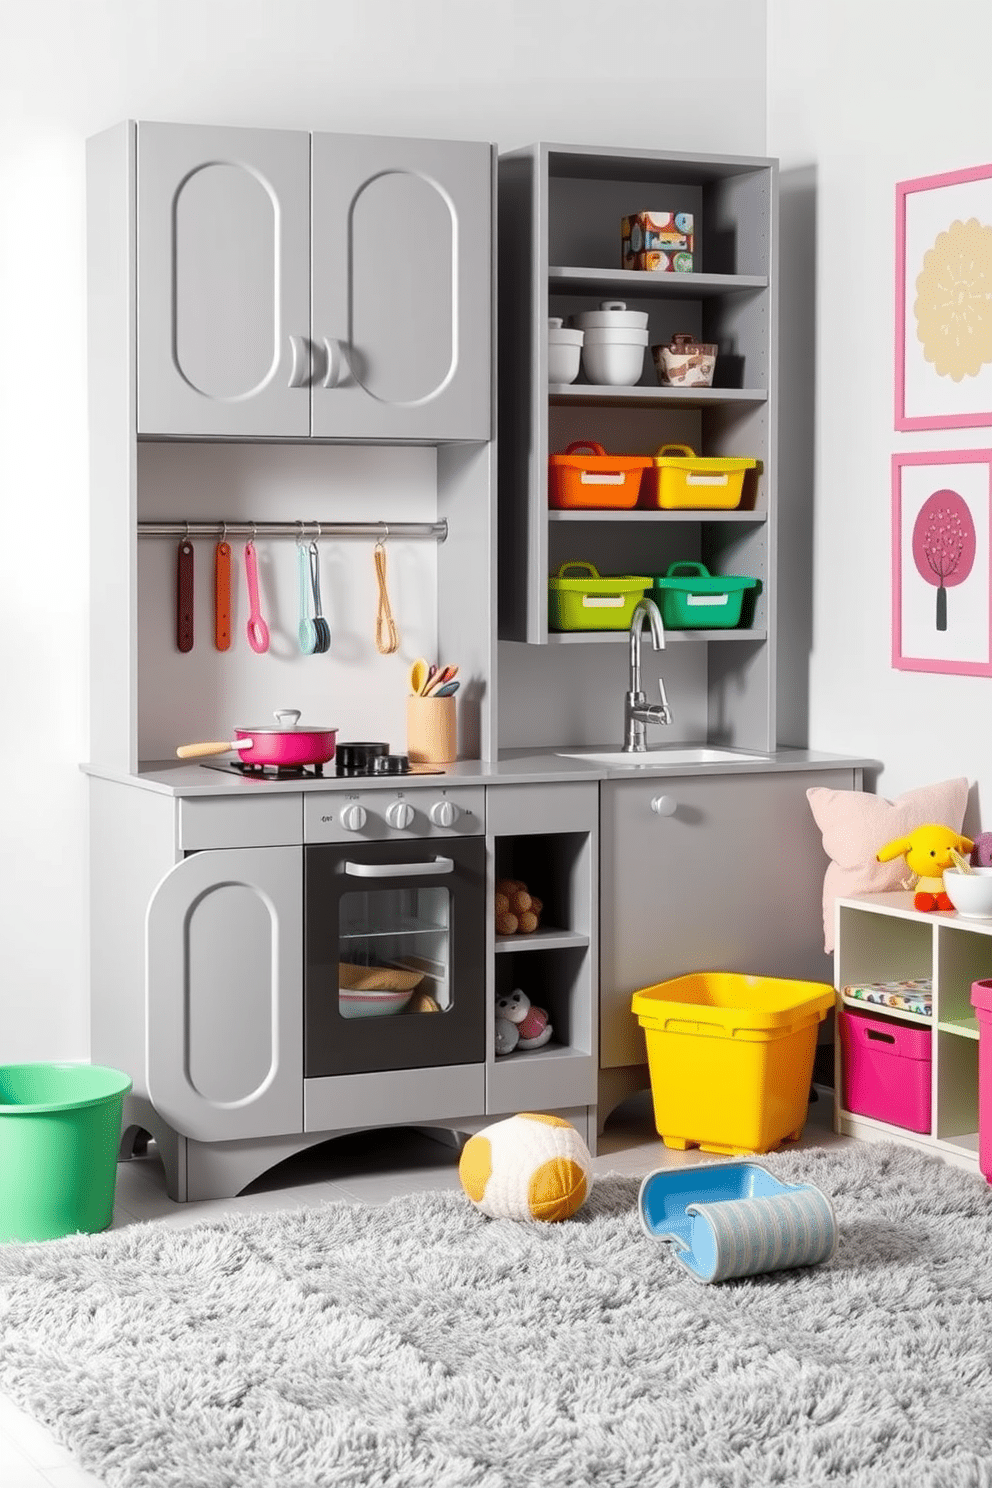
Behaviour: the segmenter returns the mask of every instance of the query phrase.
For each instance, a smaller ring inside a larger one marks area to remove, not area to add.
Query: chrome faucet
[[[666,725],[672,723],[672,715],[666,695],[663,679],[659,678],[660,704],[649,704],[641,687],[640,653],[643,622],[646,618],[650,625],[653,649],[657,651],[665,648],[664,626],[660,612],[655,602],[645,596],[639,600],[632,613],[629,636],[629,689],[625,696],[625,740],[622,752],[644,752],[646,748],[646,729],[649,724]]]

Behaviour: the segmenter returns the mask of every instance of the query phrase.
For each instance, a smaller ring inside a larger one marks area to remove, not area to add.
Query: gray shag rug
[[[983,1180],[901,1147],[866,1145],[770,1155],[760,1160],[784,1180],[815,1182],[833,1201],[841,1231],[835,1259],[816,1268],[702,1287],[638,1224],[636,1178],[601,1177],[575,1219],[551,1226],[488,1220],[458,1192],[416,1194],[378,1206],[334,1203],[302,1211],[228,1218],[180,1230],[154,1223],[43,1244],[0,1247],[0,1385],[112,1488],[415,1488],[751,1488],[845,1483],[879,1488],[978,1488],[992,1484],[992,1192]]]

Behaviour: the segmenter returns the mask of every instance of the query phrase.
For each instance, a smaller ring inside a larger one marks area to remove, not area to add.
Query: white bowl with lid
[[[596,329],[622,329],[647,330],[648,322],[648,312],[627,310],[626,302],[617,300],[601,301],[599,310],[579,313],[572,317],[574,325],[585,331]]]
[[[628,386],[636,384],[640,380],[644,365],[644,355],[648,340],[648,331],[628,328],[602,329],[586,330],[582,353],[583,370],[590,382],[602,386]]]
[[[582,330],[563,326],[562,318],[548,318],[548,379],[550,383],[572,383],[578,375],[584,335]]]

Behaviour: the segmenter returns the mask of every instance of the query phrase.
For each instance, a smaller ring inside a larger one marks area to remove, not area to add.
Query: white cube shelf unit
[[[932,1077],[931,1130],[922,1134],[844,1109],[843,1054],[839,1037],[835,1044],[835,1131],[869,1141],[890,1140],[933,1151],[955,1164],[978,1172],[979,1116],[979,1026],[970,1002],[972,982],[992,976],[992,920],[967,919],[953,912],[922,913],[912,908],[912,892],[904,891],[863,895],[837,901],[835,912],[835,979],[839,1010],[846,1005],[876,1018],[926,1026],[932,1031]],[[932,1017],[917,1015],[894,1008],[844,997],[843,988],[857,984],[913,979],[932,978]]]

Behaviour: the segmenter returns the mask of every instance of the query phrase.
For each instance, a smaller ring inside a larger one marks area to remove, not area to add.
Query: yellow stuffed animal
[[[875,856],[879,862],[887,862],[903,855],[913,876],[903,884],[907,889],[915,887],[914,908],[921,911],[948,910],[954,908],[944,890],[943,870],[954,865],[953,853],[969,853],[975,845],[971,840],[942,825],[924,824],[906,836],[891,842],[880,849]]]

